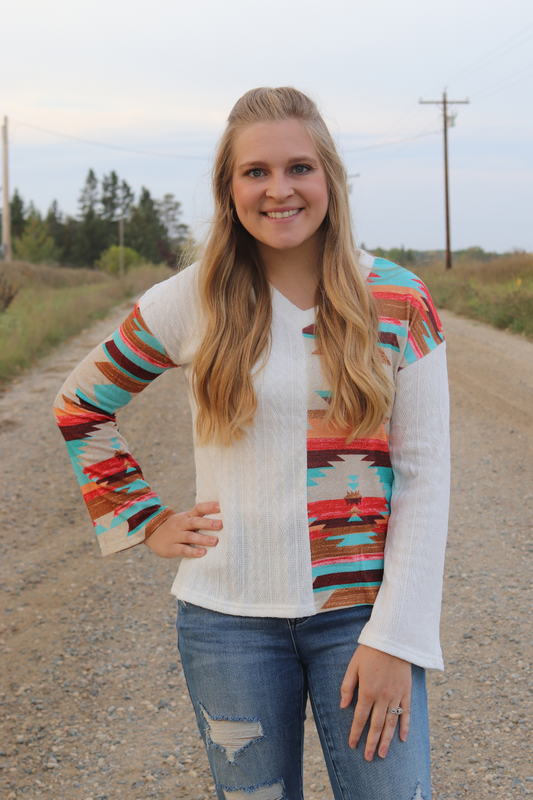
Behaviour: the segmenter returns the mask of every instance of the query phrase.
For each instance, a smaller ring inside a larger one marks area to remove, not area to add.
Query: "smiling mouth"
[[[279,219],[291,217],[296,215],[303,209],[293,209],[286,211],[271,211],[261,212],[270,219]]]

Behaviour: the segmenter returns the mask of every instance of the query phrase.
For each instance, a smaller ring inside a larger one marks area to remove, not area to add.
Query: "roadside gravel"
[[[154,797],[200,800],[214,796],[207,762],[188,697],[175,644],[175,602],[168,592],[176,565],[159,559],[143,546],[102,560],[51,412],[51,403],[63,379],[85,354],[122,320],[132,305],[124,304],[106,319],[59,349],[0,397],[1,554],[0,581],[2,684],[0,699],[0,796],[7,799],[138,800]],[[531,405],[533,394],[533,344],[443,312],[448,339],[452,393],[453,493],[442,627],[446,672],[428,675],[435,799],[496,797],[500,800],[533,795],[533,629],[533,545],[531,511],[533,505]],[[175,509],[194,505],[194,479],[189,412],[182,374],[177,370],[164,375],[121,415],[120,425],[149,480]],[[305,758],[306,800],[332,800],[314,723],[308,719]]]

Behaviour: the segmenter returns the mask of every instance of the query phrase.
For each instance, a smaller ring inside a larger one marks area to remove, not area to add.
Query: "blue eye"
[[[262,176],[263,170],[259,168],[255,168],[250,170],[249,170],[247,174],[248,175],[254,178],[258,178]]]
[[[311,170],[312,169],[308,166],[303,164],[298,164],[293,167],[293,170],[296,174],[301,175],[305,174]]]

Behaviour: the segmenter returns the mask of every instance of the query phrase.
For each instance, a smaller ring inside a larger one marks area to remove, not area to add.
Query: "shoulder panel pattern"
[[[397,368],[402,369],[430,352],[444,340],[442,325],[428,290],[424,283],[415,275],[407,270],[384,259],[376,258],[367,280],[377,305],[380,319],[380,329],[379,338],[380,346],[394,350],[402,356]]]
[[[167,369],[176,366],[168,357],[159,341],[153,336],[145,323],[137,304],[120,328],[82,362],[67,380],[57,397],[54,406],[57,422],[64,439],[102,551],[106,554],[127,548],[142,541],[173,512],[163,507],[157,494],[150,489],[137,462],[128,451],[127,444],[119,432],[116,421],[116,413]]]
[[[321,383],[319,359],[314,338],[314,325],[302,329],[307,355],[309,388],[307,453],[308,463],[308,510],[313,586],[317,611],[325,611],[335,607],[374,603],[383,579],[385,544],[390,514],[394,480],[389,451],[389,419],[372,436],[345,442],[349,431],[325,429],[324,422],[331,393],[326,388],[316,389]],[[433,350],[444,340],[441,324],[427,288],[413,273],[382,259],[375,259],[367,280],[377,304],[379,316],[378,342],[386,370],[394,384],[398,372]]]

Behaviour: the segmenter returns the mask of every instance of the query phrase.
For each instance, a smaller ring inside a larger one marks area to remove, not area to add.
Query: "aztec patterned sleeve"
[[[88,355],[67,379],[55,400],[54,407],[58,425],[66,442],[69,454],[103,554],[107,555],[139,544],[174,512],[164,506],[145,480],[138,464],[129,452],[127,444],[118,429],[115,415],[159,375],[176,364],[170,359],[159,341],[147,327],[138,304],[118,330]]]
[[[371,617],[360,637],[359,642],[428,668],[444,669],[439,641],[439,624],[448,518],[450,470],[449,439],[449,406],[445,343],[441,324],[427,289],[415,275],[377,258],[368,280],[379,309],[382,351],[395,366],[396,395],[390,421],[389,448],[393,479],[389,522],[384,555],[384,574]]]

